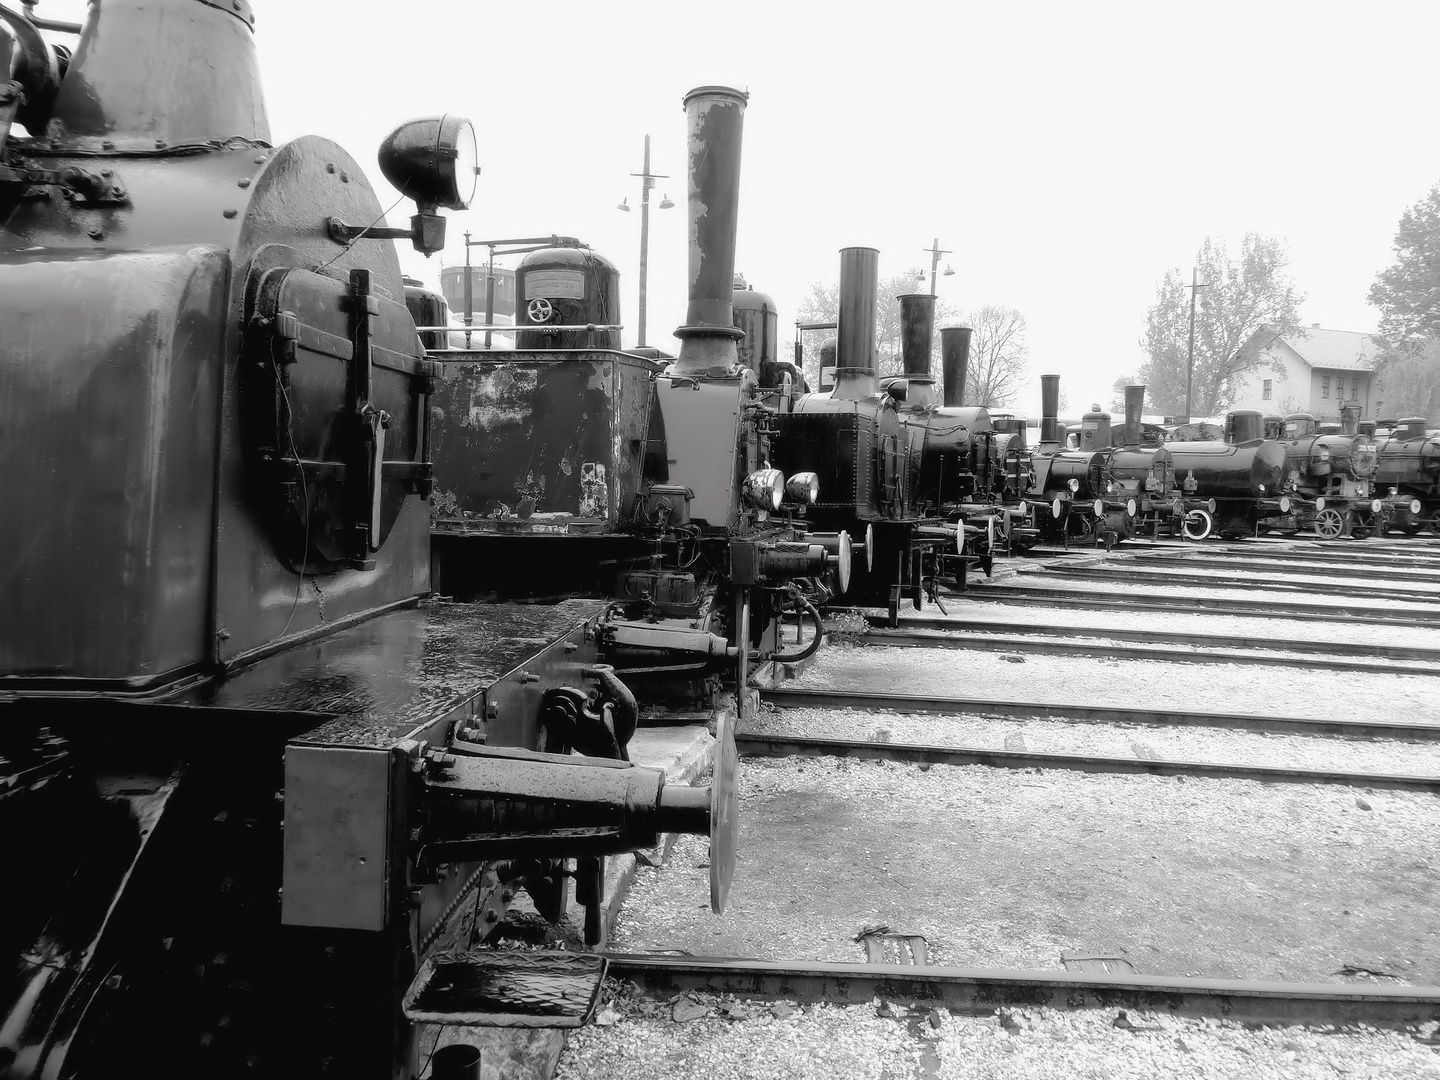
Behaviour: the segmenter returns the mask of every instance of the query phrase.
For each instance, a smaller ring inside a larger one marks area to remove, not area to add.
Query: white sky
[[[387,207],[397,196],[379,176],[373,152],[401,120],[450,110],[474,119],[484,171],[472,210],[451,215],[449,250],[429,262],[404,247],[405,269],[435,285],[440,264],[463,262],[462,231],[482,236],[576,235],[621,266],[628,345],[634,338],[640,215],[614,209],[622,197],[638,202],[643,134],[653,135],[652,165],[677,207],[651,213],[649,341],[665,347],[684,314],[684,92],[715,82],[748,89],[737,269],[778,302],[784,341],[809,281],[836,277],[841,246],[879,247],[882,276],[920,263],[937,235],[957,274],[938,280],[941,297],[963,308],[994,301],[1019,308],[1029,320],[1032,384],[1019,406],[1038,412],[1038,374],[1060,371],[1073,408],[1109,400],[1112,380],[1139,367],[1141,322],[1166,267],[1188,266],[1207,234],[1236,250],[1247,229],[1286,238],[1307,321],[1345,330],[1374,330],[1378,314],[1364,302],[1375,273],[1389,263],[1399,215],[1440,180],[1434,50],[1440,35],[1440,3],[1084,3],[895,4],[475,2],[471,0],[255,0],[258,47],[275,142],[310,133],[334,137],[364,165]],[[79,20],[82,0],[41,0],[38,15]],[[390,219],[399,224],[414,209],[404,203]]]

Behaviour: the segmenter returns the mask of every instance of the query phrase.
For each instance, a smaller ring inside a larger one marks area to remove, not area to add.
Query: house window
[[[1272,380],[1263,380],[1262,395],[1263,400],[1271,400],[1272,396]]]
[[[1328,399],[1330,395],[1330,376],[1321,376],[1321,391],[1320,395],[1322,399]]]
[[[1357,401],[1359,394],[1359,387],[1358,376],[1356,377],[1352,377],[1351,382],[1350,400]]]

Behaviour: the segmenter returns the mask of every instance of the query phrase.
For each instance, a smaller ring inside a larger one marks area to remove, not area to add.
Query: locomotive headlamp
[[[1382,509],[1383,505],[1382,501],[1379,499],[1372,499],[1371,506],[1372,513],[1380,513]]]
[[[1071,478],[1068,482],[1069,490],[1073,493],[1078,493],[1080,486],[1080,481],[1076,478]]]
[[[462,117],[447,114],[443,116],[410,121],[395,129],[381,145],[378,156],[381,172],[395,188],[418,204],[423,212],[439,207],[455,210],[466,210],[474,196],[479,169],[476,138],[472,124]]]
[[[1113,494],[1115,490],[1115,485],[1113,481],[1106,483],[1106,494]]]
[[[752,507],[771,512],[778,511],[782,504],[785,492],[785,477],[779,469],[761,469],[750,474],[744,482],[743,491],[746,500]]]
[[[1266,491],[1266,485],[1262,484],[1258,484],[1258,494],[1264,495]]]
[[[1409,505],[1409,510],[1412,515],[1419,515],[1422,508],[1421,502],[1417,499],[1412,499]]]
[[[1398,495],[1398,487],[1390,487],[1388,493],[1390,497],[1394,497]]]
[[[1322,461],[1329,460],[1331,454],[1329,449],[1323,446],[1319,451],[1318,458]]]
[[[792,502],[805,506],[814,505],[818,499],[819,489],[819,482],[817,474],[810,472],[801,472],[793,475],[785,482],[785,493]]]

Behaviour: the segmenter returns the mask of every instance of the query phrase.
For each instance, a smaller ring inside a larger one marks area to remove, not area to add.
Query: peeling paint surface
[[[608,501],[608,488],[604,463],[596,462],[584,462],[581,468],[581,490],[579,512],[581,517],[602,518],[607,517]]]

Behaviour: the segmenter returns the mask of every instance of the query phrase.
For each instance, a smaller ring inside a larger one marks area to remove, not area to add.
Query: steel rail
[[[1349,786],[1370,789],[1440,792],[1440,776],[1351,772],[1231,763],[1021,751],[758,733],[743,731],[736,733],[736,744],[742,756],[787,757],[840,757],[864,760],[953,765],[978,765],[1006,769],[1044,769],[1107,774],[1177,776],[1282,783]]]
[[[1174,710],[939,696],[782,688],[760,691],[762,701],[778,708],[831,708],[874,712],[917,713],[1033,718],[1052,717],[1075,722],[1124,723],[1164,728],[1188,726],[1220,728],[1230,730],[1367,738],[1392,738],[1419,742],[1440,741],[1440,724],[1394,720],[1375,721],[1336,718],[1318,719],[1257,714],[1223,713],[1194,710]]]
[[[1085,592],[1073,589],[1002,584],[975,585],[963,593],[949,592],[947,597],[994,602],[1101,609],[1187,612],[1202,609],[1219,613],[1259,617],[1361,623],[1371,625],[1440,625],[1440,609],[1403,611],[1381,608],[1349,608],[1336,605],[1307,604],[1289,601],[1255,601],[1210,597],[1170,596],[1155,593]]]
[[[1360,653],[1397,660],[1426,661],[1440,665],[1440,649],[1378,644],[1357,644],[1341,641],[1288,639],[1208,633],[1078,626],[1071,624],[1024,624],[927,616],[900,618],[898,630],[928,630],[945,632],[1018,635],[1027,638],[1065,638],[1088,637],[1157,644],[1173,644],[1325,654],[1350,657]],[[888,617],[867,614],[866,619],[872,626],[883,629],[888,627]]]
[[[1420,591],[1389,588],[1367,588],[1339,585],[1322,587],[1319,583],[1291,583],[1258,579],[1229,579],[1215,575],[1137,572],[1118,566],[1092,566],[1080,567],[1045,565],[1026,569],[1025,573],[1062,578],[1097,580],[1122,580],[1131,584],[1167,585],[1256,590],[1298,593],[1322,593],[1326,595],[1367,599],[1385,599],[1409,602],[1427,602],[1440,604],[1440,590]]]
[[[871,1004],[877,996],[887,1001],[946,1007],[974,1015],[984,1015],[1001,1006],[1045,1007],[1062,1010],[1119,1008],[1187,1017],[1218,1017],[1253,1024],[1369,1024],[1379,1026],[1413,1025],[1440,1017],[1440,986],[1365,986],[1103,974],[979,968],[779,961],[607,952],[609,975],[659,995],[696,990],[750,997],[839,1004]]]
[[[1420,564],[1367,560],[1288,560],[1273,556],[1257,555],[1215,554],[1182,555],[1154,552],[1120,553],[1122,560],[1132,563],[1162,566],[1180,566],[1191,564],[1198,566],[1251,568],[1277,574],[1301,575],[1305,574],[1347,577],[1401,579],[1440,584],[1440,572],[1433,561]],[[1293,562],[1303,565],[1278,565]]]
[[[1244,651],[1167,649],[1139,646],[1000,636],[959,636],[943,634],[912,634],[876,631],[843,635],[847,640],[868,647],[922,648],[1090,657],[1105,659],[1158,660],[1176,663],[1221,663],[1251,666],[1276,666],[1298,668],[1308,671],[1324,670],[1391,675],[1438,676],[1440,671],[1381,662],[1330,656],[1280,656]]]

